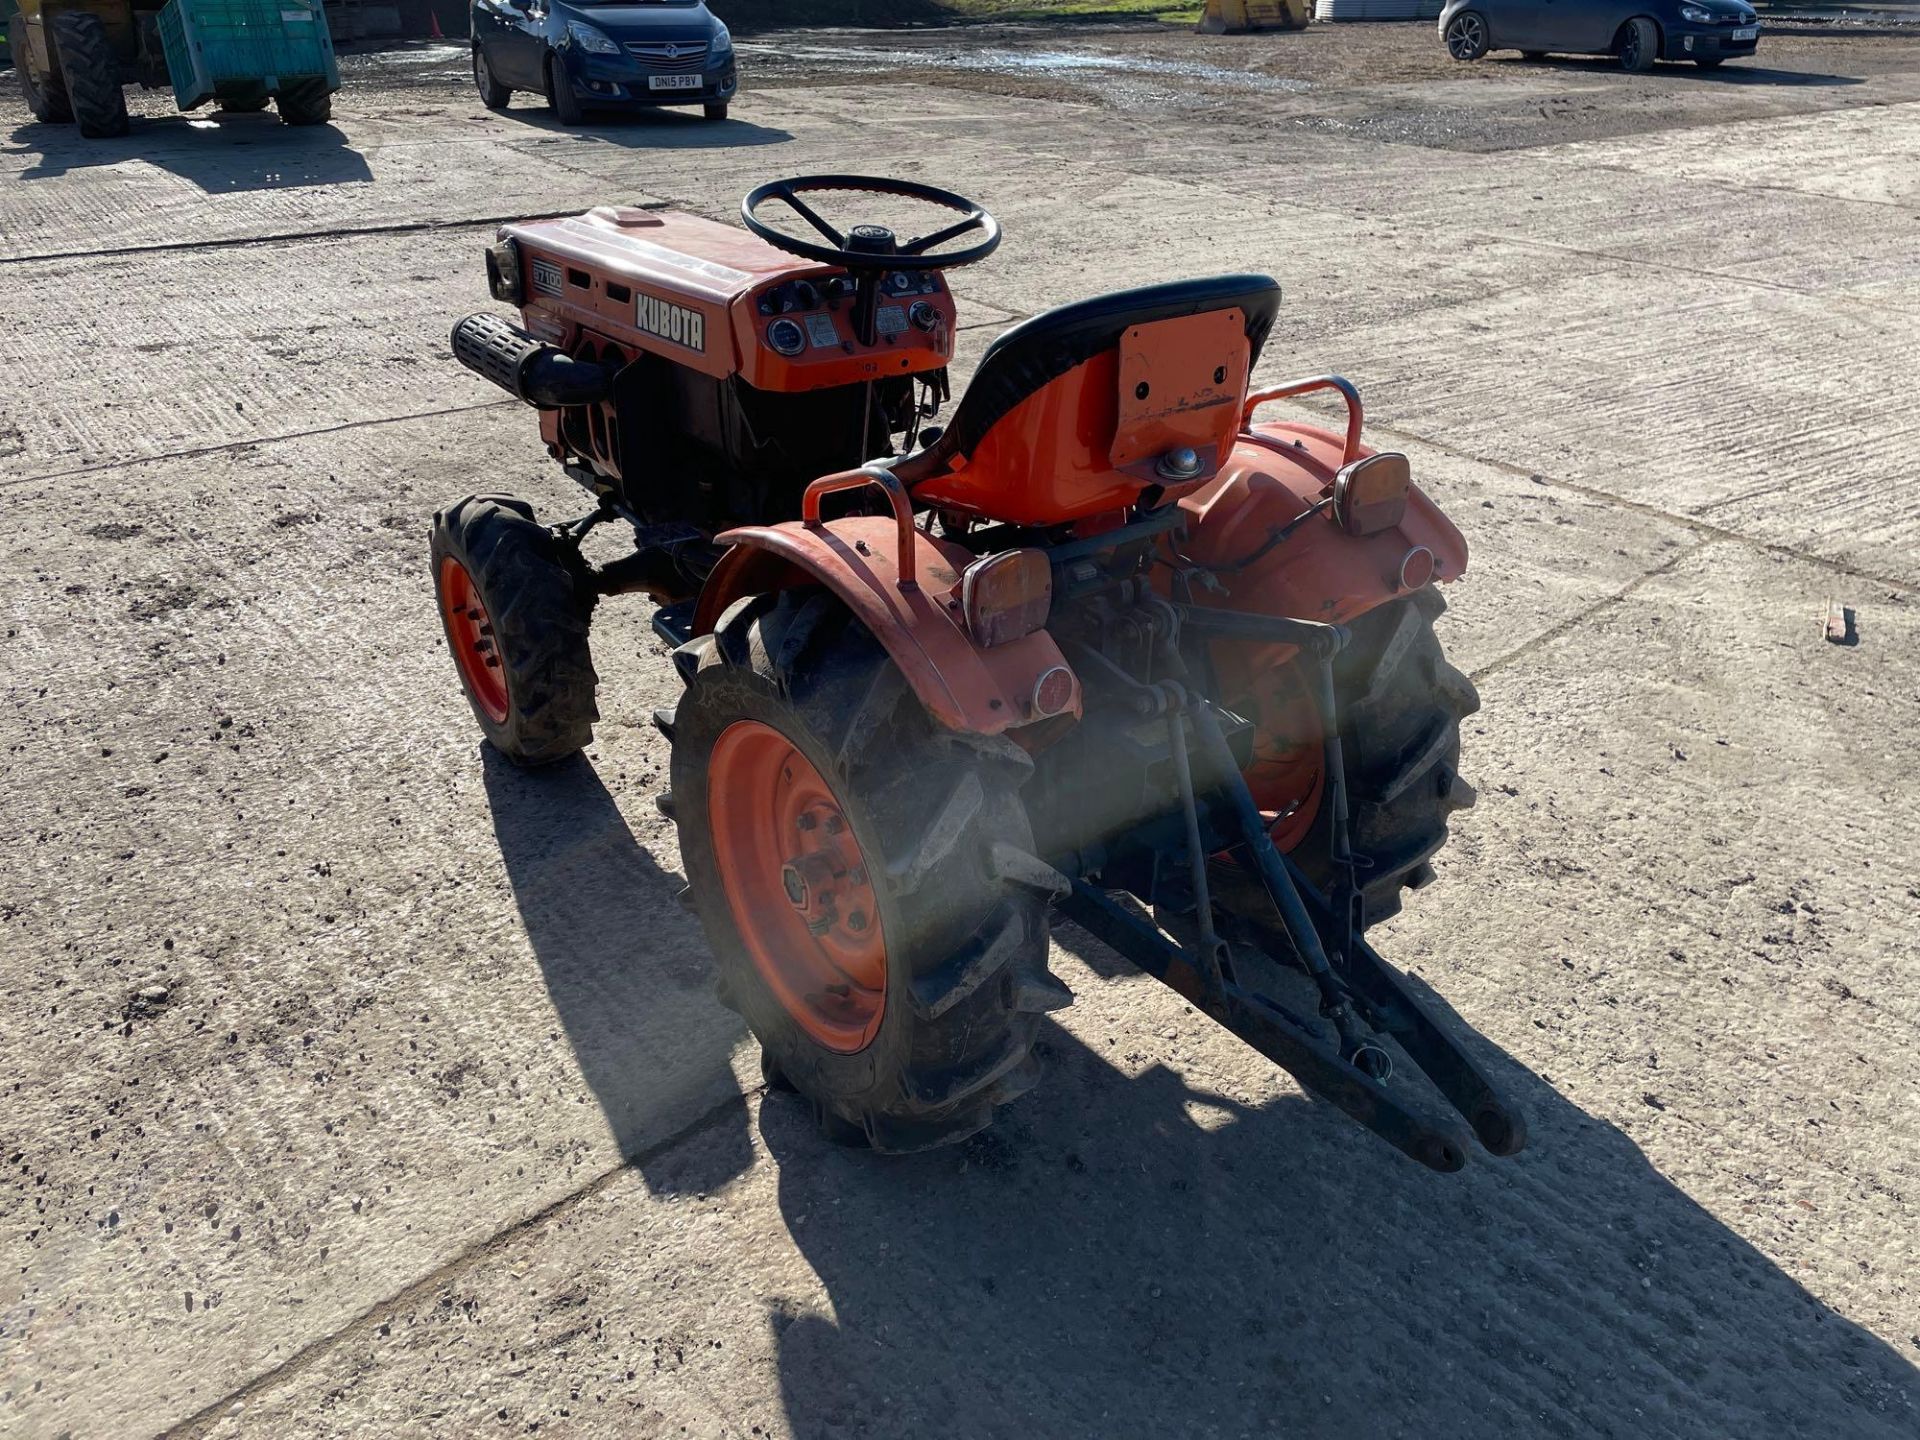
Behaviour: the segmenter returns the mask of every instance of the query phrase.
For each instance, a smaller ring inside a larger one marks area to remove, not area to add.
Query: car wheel
[[[492,71],[483,46],[476,42],[472,54],[472,65],[475,82],[484,106],[492,110],[502,110],[508,107],[512,93],[511,88],[500,83]]]
[[[1658,56],[1659,42],[1658,32],[1652,20],[1642,17],[1631,20],[1621,29],[1617,52],[1622,67],[1629,72],[1644,73],[1651,70]]]
[[[1537,62],[1546,59],[1547,52],[1536,50],[1522,51],[1523,58],[1528,61]]]
[[[1712,56],[1708,57],[1697,57],[1694,62],[1701,70],[1713,70],[1719,68],[1725,61],[1726,56]]]
[[[1486,21],[1478,12],[1467,10],[1455,15],[1446,28],[1444,38],[1449,55],[1458,62],[1474,61],[1483,57],[1489,49],[1489,36]]]
[[[704,118],[709,121],[725,121],[728,117],[730,105],[726,102],[705,104],[703,108]]]
[[[547,97],[551,111],[556,121],[563,126],[570,127],[581,125],[584,120],[583,108],[567,82],[562,67],[550,53],[545,66]]]

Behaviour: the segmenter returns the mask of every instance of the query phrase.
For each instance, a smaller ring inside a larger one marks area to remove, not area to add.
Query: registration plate
[[[1755,26],[1736,29],[1732,32],[1730,37],[1733,41],[1740,42],[1758,39],[1759,28]]]
[[[655,75],[648,78],[649,89],[657,91],[700,90],[704,78],[696,73],[688,75]]]

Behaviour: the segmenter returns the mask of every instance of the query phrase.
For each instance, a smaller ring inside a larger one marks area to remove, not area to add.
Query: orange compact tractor
[[[578,752],[598,717],[588,621],[603,596],[648,594],[685,689],[654,718],[672,746],[670,813],[725,999],[758,1036],[768,1085],[804,1096],[829,1136],[893,1152],[968,1137],[1037,1080],[1040,1017],[1073,999],[1048,967],[1050,914],[1067,916],[1410,1156],[1441,1171],[1524,1143],[1523,1119],[1363,933],[1434,875],[1428,863],[1473,792],[1457,774],[1460,720],[1478,705],[1472,684],[1445,661],[1431,627],[1467,558],[1460,532],[1411,481],[1406,457],[1363,445],[1359,396],[1336,376],[1248,390],[1281,303],[1276,283],[1255,274],[1179,281],[1085,299],[1026,319],[988,346],[944,429],[930,424],[947,398],[957,316],[946,274],[995,250],[999,226],[970,200],[920,183],[823,175],[761,186],[743,204],[744,229],[684,214],[620,208],[504,228],[485,255],[492,294],[522,317],[467,316],[451,334],[458,360],[538,409],[547,452],[594,497],[588,514],[550,526],[509,496],[468,497],[435,516],[431,561],[449,647],[483,732],[511,760],[537,766]],[[1345,431],[1254,419],[1263,403],[1322,389],[1345,399]],[[829,217],[851,197],[868,209],[947,211],[919,238]],[[603,564],[582,555],[582,537],[601,525],[631,529],[634,548]]]

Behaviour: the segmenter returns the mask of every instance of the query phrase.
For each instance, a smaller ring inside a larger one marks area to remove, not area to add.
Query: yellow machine
[[[320,0],[18,0],[18,10],[7,17],[7,35],[26,103],[37,121],[76,124],[82,136],[97,138],[125,135],[130,125],[123,87],[134,83],[150,90],[171,86],[183,112],[213,100],[226,111],[258,111],[272,102],[286,125],[312,125],[327,121],[339,79]]]
[[[1234,34],[1265,30],[1294,30],[1306,28],[1311,18],[1311,8],[1307,0],[1207,0],[1205,11],[1196,28],[1198,34]]]
[[[56,122],[75,121],[89,137],[125,134],[128,118],[121,86],[126,83],[165,84],[165,62],[156,39],[150,39],[160,0],[21,0],[8,22],[10,46],[28,106],[37,120]]]

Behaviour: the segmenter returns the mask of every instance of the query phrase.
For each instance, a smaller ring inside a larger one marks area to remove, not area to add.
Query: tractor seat
[[[1005,331],[989,347],[942,437],[911,460],[909,481],[945,470],[954,457],[969,458],[993,426],[1022,402],[1053,381],[1105,351],[1116,349],[1129,327],[1235,307],[1244,313],[1251,371],[1277,316],[1282,291],[1271,277],[1244,274],[1174,282],[1110,293],[1045,311]]]

